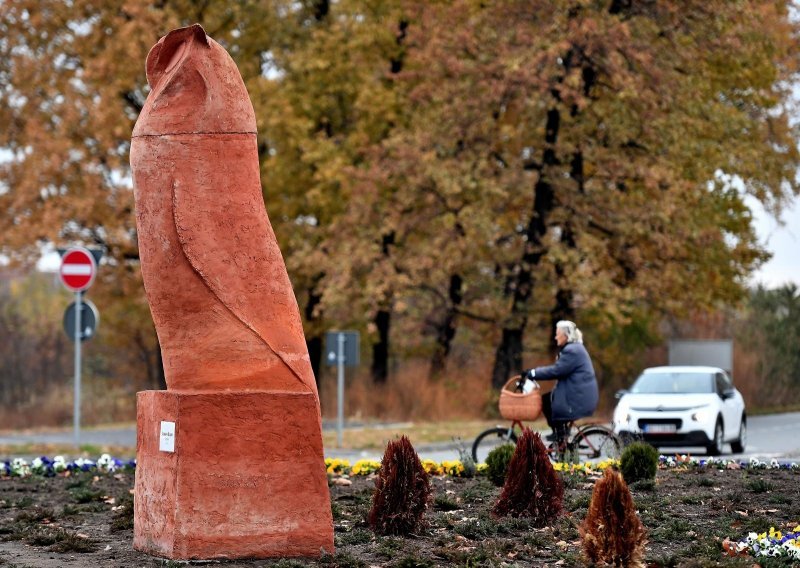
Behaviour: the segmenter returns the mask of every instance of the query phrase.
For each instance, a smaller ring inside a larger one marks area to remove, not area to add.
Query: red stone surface
[[[148,553],[174,559],[255,558],[286,556],[319,556],[321,549],[333,552],[333,526],[320,436],[308,431],[303,417],[315,413],[316,401],[311,393],[282,392],[206,393],[193,392],[145,391],[137,395],[138,424],[135,505],[134,547]],[[159,450],[160,421],[176,422],[174,453]]]
[[[261,190],[254,113],[243,82],[231,57],[198,26],[173,31],[152,48],[147,63],[151,92],[134,129],[131,152],[140,258],[145,288],[161,346],[167,384],[170,389],[267,389],[316,391],[298,308],[279,247],[266,213]]]
[[[134,546],[150,553],[177,559],[320,555],[320,548],[333,551],[333,531],[322,447],[319,402],[295,296],[262,198],[254,112],[238,69],[225,50],[196,25],[171,32],[152,48],[147,59],[147,75],[151,90],[132,134],[131,156],[141,268],[147,296],[160,343],[168,391],[139,393]],[[161,421],[176,422],[176,452],[159,451],[158,436]]]

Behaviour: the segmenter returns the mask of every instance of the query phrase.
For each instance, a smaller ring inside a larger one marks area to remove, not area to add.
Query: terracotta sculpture
[[[170,32],[149,51],[146,68],[151,91],[133,131],[131,154],[141,266],[147,295],[161,346],[168,390],[139,393],[134,547],[170,558],[190,558],[319,555],[321,548],[332,550],[332,525],[322,450],[318,394],[305,343],[299,311],[278,245],[265,211],[261,190],[254,112],[244,84],[232,58],[197,25]],[[163,422],[174,425],[174,453],[159,446]]]

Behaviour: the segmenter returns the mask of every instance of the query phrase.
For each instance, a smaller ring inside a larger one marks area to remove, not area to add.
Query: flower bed
[[[83,458],[79,458],[70,462],[60,455],[56,456],[52,459],[46,456],[37,457],[29,462],[23,458],[18,458],[8,461],[0,462],[0,477],[25,477],[30,475],[53,476],[57,474],[69,473],[75,471],[83,471],[114,472],[122,469],[133,470],[136,466],[136,460],[130,460],[126,461],[112,457],[108,454],[103,454],[95,461]]]
[[[700,459],[687,455],[681,455],[669,456],[661,455],[659,458],[659,467],[663,469],[685,468],[683,469],[696,468],[730,469],[734,470],[741,469],[761,470],[780,469],[795,471],[800,471],[800,465],[796,462],[780,462],[776,459],[772,459],[768,462],[756,458],[752,458],[748,461],[744,460],[726,460],[718,458],[713,458]]]
[[[565,482],[564,515],[550,528],[537,528],[524,518],[496,518],[490,513],[501,491],[481,475],[467,479],[456,462],[433,462],[438,475],[431,476],[434,498],[425,514],[429,527],[409,539],[376,536],[363,524],[374,493],[373,475],[381,463],[367,460],[327,460],[326,466],[333,469],[330,492],[337,550],[335,556],[306,562],[313,567],[383,565],[405,561],[405,565],[512,565],[529,568],[582,565],[579,526],[587,514],[597,472],[611,464],[556,464]],[[654,484],[636,484],[631,487],[635,508],[648,533],[645,564],[655,566],[751,566],[756,563],[774,568],[800,565],[796,555],[800,493],[800,471],[791,464],[758,460],[739,461],[672,456],[663,458]],[[101,455],[100,459],[67,461],[64,457],[0,461],[0,539],[5,550],[0,559],[10,558],[18,566],[67,565],[78,568],[115,565],[162,566],[161,562],[132,549],[132,492],[136,464]],[[95,552],[60,551],[43,542],[44,537],[70,538],[69,543],[94,545]],[[238,561],[230,566],[261,566],[264,562]]]
[[[50,458],[46,456],[37,457],[30,461],[21,458],[0,462],[0,477],[37,475],[50,476],[61,473],[78,470],[83,471],[113,472],[122,469],[136,469],[136,460],[122,460],[103,453],[96,461],[83,458],[68,461],[61,455]],[[659,458],[659,469],[692,469],[696,468],[758,470],[780,469],[800,472],[800,465],[796,462],[782,462],[772,458],[769,462],[753,458],[748,461],[740,460],[727,460],[716,458],[699,459],[688,455],[663,456]],[[373,460],[360,460],[351,465],[349,460],[338,458],[325,458],[326,472],[333,475],[365,476],[377,472],[380,468],[380,462]],[[461,477],[465,476],[465,466],[460,460],[447,460],[440,462],[427,459],[421,461],[424,469],[431,475],[438,476]],[[608,467],[620,465],[618,460],[607,460],[599,463],[555,463],[554,468],[558,471],[569,473],[598,474]],[[485,473],[487,465],[480,463],[475,466],[478,475]]]
[[[785,557],[800,561],[800,525],[793,527],[791,532],[784,533],[772,527],[766,532],[761,533],[751,532],[744,538],[738,542],[733,542],[727,539],[723,543],[723,550],[730,556],[770,557],[774,558]]]

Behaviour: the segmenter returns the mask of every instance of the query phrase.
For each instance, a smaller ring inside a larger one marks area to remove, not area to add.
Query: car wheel
[[[733,453],[742,453],[746,450],[747,434],[746,418],[742,416],[738,439],[731,443]]]
[[[707,451],[708,455],[716,456],[721,454],[723,450],[724,438],[724,432],[722,422],[718,419],[715,427],[713,440],[711,442],[707,447]]]

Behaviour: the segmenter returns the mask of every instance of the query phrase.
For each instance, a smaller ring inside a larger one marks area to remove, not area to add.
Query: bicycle
[[[506,443],[517,443],[517,430],[522,430],[524,421],[534,421],[541,413],[541,396],[538,392],[540,386],[534,380],[534,390],[529,393],[520,394],[522,381],[520,377],[515,377],[506,383],[501,392],[500,405],[501,415],[505,418],[511,420],[511,425],[507,427],[498,426],[488,429],[477,436],[472,447],[472,457],[475,463],[485,462],[486,457],[492,449]],[[576,425],[573,421],[568,424],[569,435],[558,443],[552,443],[548,448],[549,457],[555,462],[569,462],[602,461],[610,458],[619,459],[624,444],[612,430],[600,424],[592,423],[581,425],[572,433]],[[509,391],[508,386],[514,386],[513,391]]]

